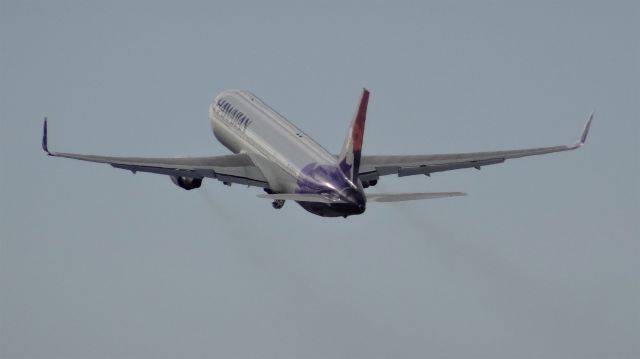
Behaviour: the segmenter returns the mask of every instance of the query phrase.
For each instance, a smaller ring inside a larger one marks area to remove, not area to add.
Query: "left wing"
[[[359,177],[363,182],[375,181],[381,176],[392,174],[396,174],[400,177],[421,174],[428,176],[432,173],[472,167],[478,169],[482,166],[501,163],[508,159],[572,150],[579,148],[585,143],[593,117],[593,112],[589,117],[579,138],[575,144],[547,147],[502,151],[467,153],[451,154],[417,155],[362,156]]]
[[[50,151],[48,147],[47,122],[45,117],[43,128],[42,148],[49,156],[69,158],[78,160],[109,164],[115,168],[125,169],[134,172],[146,172],[167,175],[175,177],[210,178],[217,179],[225,183],[234,183],[265,188],[269,187],[267,180],[248,154],[236,154],[219,156],[205,157],[159,158],[121,157],[101,156],[58,152]]]

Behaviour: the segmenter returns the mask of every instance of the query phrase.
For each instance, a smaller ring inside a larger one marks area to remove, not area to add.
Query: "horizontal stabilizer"
[[[395,202],[415,200],[432,199],[450,197],[461,196],[465,196],[467,193],[459,192],[433,192],[431,193],[372,193],[366,194],[367,200],[371,202]]]
[[[347,203],[347,202],[338,198],[330,197],[326,195],[318,194],[310,194],[288,193],[280,193],[276,194],[261,194],[257,197],[278,200],[290,200],[300,202],[306,202],[329,203],[327,204],[336,203]]]

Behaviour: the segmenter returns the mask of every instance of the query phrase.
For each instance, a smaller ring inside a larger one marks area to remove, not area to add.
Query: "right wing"
[[[421,174],[428,176],[432,173],[467,168],[479,168],[482,166],[501,163],[508,159],[565,151],[577,149],[585,143],[593,117],[593,112],[587,121],[578,141],[571,145],[566,145],[547,147],[501,151],[468,153],[423,155],[399,155],[377,156],[362,156],[359,174],[360,178],[363,182],[375,181],[381,176],[392,174],[396,174],[400,177]]]
[[[121,157],[101,156],[56,152],[50,151],[48,147],[47,122],[45,117],[43,128],[42,148],[49,156],[67,158],[85,161],[110,164],[112,167],[129,170],[133,172],[146,172],[167,175],[175,177],[210,178],[217,179],[225,183],[232,183],[269,188],[267,180],[259,169],[247,154],[236,154],[219,156],[205,157],[159,158]]]

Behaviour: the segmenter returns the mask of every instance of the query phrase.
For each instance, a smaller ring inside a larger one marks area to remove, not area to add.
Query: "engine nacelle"
[[[375,186],[377,184],[378,180],[372,180],[370,181],[364,181],[362,182],[363,188],[367,188],[371,186]]]
[[[201,187],[202,181],[204,179],[200,178],[186,177],[181,177],[171,176],[171,179],[173,183],[182,188],[186,190],[190,190]]]

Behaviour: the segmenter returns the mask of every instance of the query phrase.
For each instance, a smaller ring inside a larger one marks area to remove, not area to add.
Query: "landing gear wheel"
[[[284,206],[285,202],[285,200],[274,200],[272,203],[272,207],[275,209],[280,209]]]

